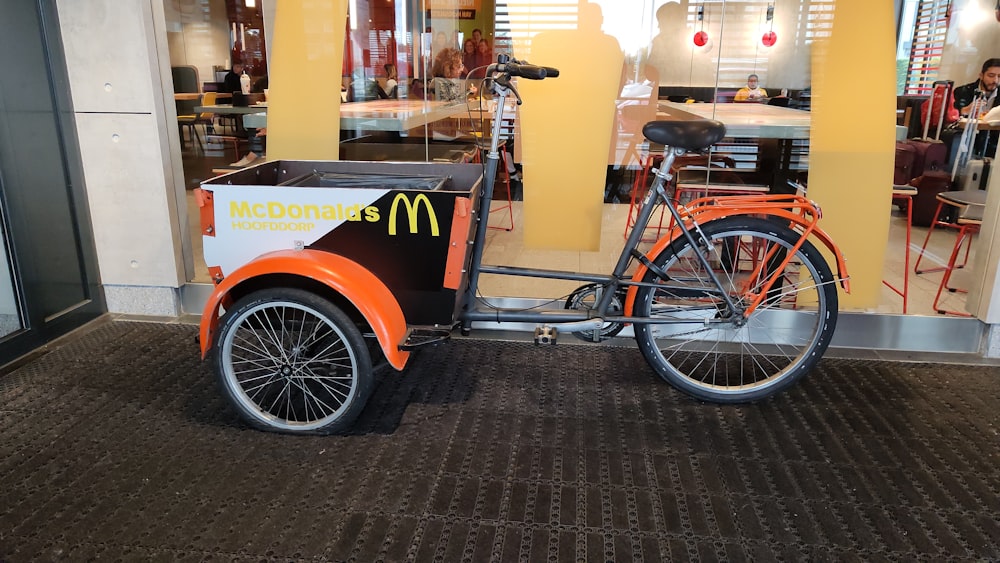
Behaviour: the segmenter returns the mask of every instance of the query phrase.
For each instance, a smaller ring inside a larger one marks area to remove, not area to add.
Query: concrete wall
[[[58,0],[57,4],[86,185],[97,248],[99,268],[110,312],[170,316],[179,314],[178,288],[187,278],[182,246],[187,243],[186,226],[180,223],[177,210],[183,194],[183,175],[171,86],[161,80],[161,68],[170,68],[165,37],[157,37],[157,29],[165,30],[162,0]]]

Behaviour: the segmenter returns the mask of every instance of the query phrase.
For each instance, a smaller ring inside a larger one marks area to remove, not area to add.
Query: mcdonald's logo
[[[390,208],[389,219],[388,234],[392,236],[396,235],[397,223],[397,211],[400,201],[404,203],[409,221],[409,232],[415,235],[418,231],[418,216],[419,208],[422,204],[426,207],[430,224],[432,236],[439,236],[439,227],[435,212],[429,200],[426,195],[421,193],[414,197],[412,204],[409,198],[405,193],[399,193],[395,197]]]

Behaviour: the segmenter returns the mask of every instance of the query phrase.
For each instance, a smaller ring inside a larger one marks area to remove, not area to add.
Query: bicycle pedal
[[[555,327],[540,326],[542,327],[536,327],[534,334],[534,343],[539,345],[543,344],[548,345],[555,345],[557,340],[557,331]]]

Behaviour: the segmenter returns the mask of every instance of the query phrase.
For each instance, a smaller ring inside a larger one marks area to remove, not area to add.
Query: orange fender
[[[807,236],[815,235],[834,255],[837,263],[837,275],[845,292],[850,293],[850,278],[846,265],[846,260],[840,249],[827,233],[814,224],[810,225],[808,221],[792,213],[771,210],[771,215],[799,225],[809,232]],[[666,235],[657,240],[645,255],[651,261],[678,238],[683,235],[680,229],[675,225]],[[731,210],[719,209],[706,211],[698,217],[699,223],[703,225],[712,220],[735,216]],[[634,301],[639,287],[632,286],[627,290],[624,308],[624,315],[629,316],[633,315]],[[632,281],[641,281],[648,269],[641,262],[637,267],[632,277]]]
[[[290,274],[308,278],[322,283],[341,294],[358,309],[372,328],[389,363],[398,370],[402,370],[408,360],[409,352],[400,350],[397,345],[402,342],[407,329],[404,316],[396,298],[380,279],[361,265],[340,255],[313,250],[282,250],[265,254],[244,265],[223,279],[215,288],[204,308],[200,325],[200,339],[203,359],[211,347],[217,329],[220,305],[228,301],[229,292],[240,283],[259,276],[273,274]]]

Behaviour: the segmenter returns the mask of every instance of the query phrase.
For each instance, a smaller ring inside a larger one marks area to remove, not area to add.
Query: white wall
[[[165,37],[157,42],[155,18],[163,19],[163,0],[57,0],[58,10],[89,204],[97,248],[98,264],[110,312],[172,316],[180,313],[177,288],[187,279],[182,254],[182,239],[186,239],[186,225],[181,225],[177,213],[179,194],[183,196],[183,173],[180,164],[175,111],[170,85],[161,81],[161,69],[168,57]]]
[[[749,72],[758,73],[763,87],[801,89],[809,86],[811,77],[811,43],[803,29],[810,21],[809,9],[810,1],[776,4],[772,26],[766,23],[764,3],[749,11],[744,3],[711,4],[705,5],[704,23],[688,21],[689,15],[698,5],[685,0],[680,2],[666,2],[656,8],[653,20],[652,36],[649,47],[649,61],[660,71],[660,85],[711,87],[730,88],[743,87]],[[761,41],[763,31],[773,30],[779,39],[773,47],[764,47]],[[698,48],[693,42],[694,33],[705,30],[710,39],[707,45]]]
[[[225,0],[163,0],[170,60],[173,66],[191,65],[198,69],[200,82],[210,82],[215,80],[213,73],[213,64],[229,68],[230,64],[230,54],[229,50],[230,36]]]
[[[943,79],[955,80],[956,85],[969,83],[978,77],[983,63],[988,58],[1000,57],[1000,25],[995,16],[996,0],[954,0],[952,8],[952,22],[949,28],[942,57],[942,66],[939,76]]]

